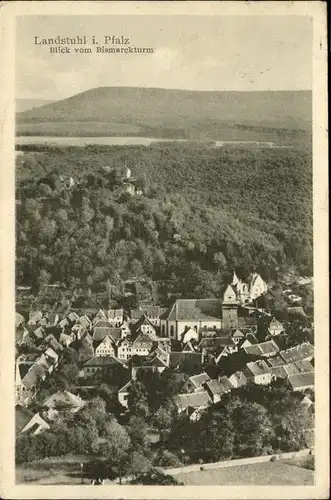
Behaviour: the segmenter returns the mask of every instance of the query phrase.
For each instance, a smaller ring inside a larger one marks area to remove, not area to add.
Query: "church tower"
[[[238,303],[236,294],[234,290],[229,284],[225,291],[223,296],[222,309],[222,328],[234,328],[238,327]]]

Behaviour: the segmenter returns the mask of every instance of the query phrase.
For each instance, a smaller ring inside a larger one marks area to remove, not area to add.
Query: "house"
[[[40,347],[43,348],[51,347],[57,354],[63,350],[63,346],[61,344],[55,337],[53,334],[49,334],[43,341]]]
[[[40,383],[40,381],[45,380],[48,373],[48,370],[41,363],[35,362],[29,369],[21,380],[22,381],[17,380],[16,384],[16,393],[17,401],[25,404],[29,404],[34,398],[38,387]]]
[[[33,334],[36,339],[40,341],[44,338],[45,332],[44,328],[41,326],[39,326],[39,327],[34,330],[33,329]]]
[[[228,379],[230,383],[234,388],[238,388],[246,385],[248,381],[247,380],[247,379],[242,371],[237,371],[229,377],[228,378]]]
[[[165,337],[158,337],[157,342],[159,348],[161,348],[164,352],[169,353],[171,352],[171,341],[169,338]]]
[[[75,334],[73,333],[68,334],[64,333],[61,333],[59,339],[59,341],[63,346],[68,347],[74,342],[75,338]]]
[[[140,319],[135,323],[134,327],[135,333],[139,335],[141,334],[149,336],[153,341],[157,340],[157,337],[155,327],[149,320],[146,315],[142,315]]]
[[[235,294],[236,300],[241,304],[249,304],[255,301],[259,297],[267,292],[268,288],[267,285],[258,273],[254,273],[250,275],[248,282],[245,282],[238,278],[234,271],[232,281],[230,286]]]
[[[132,366],[131,375],[132,379],[136,379],[137,372],[143,370],[148,370],[154,373],[159,372],[157,373],[162,373],[168,366],[168,355],[165,357],[159,353],[151,354],[146,360],[145,358],[140,366]]]
[[[300,373],[300,371],[294,363],[289,363],[291,364],[283,365],[283,369],[284,369],[288,377],[289,376],[295,375]]]
[[[223,356],[227,356],[234,353],[238,351],[238,347],[235,343],[232,338],[228,336],[222,337],[204,337],[200,342],[198,348],[202,350],[203,354],[210,354],[215,358],[215,362],[218,363]]]
[[[98,342],[98,341],[102,341],[105,337],[110,336],[111,336],[111,329],[112,329],[111,325],[109,321],[98,321],[93,330],[93,339]]]
[[[205,383],[205,388],[207,392],[211,398],[213,403],[216,403],[220,401],[222,395],[227,393],[231,391],[233,388],[227,377],[223,376],[225,377],[221,377],[217,380],[210,380]]]
[[[106,336],[99,344],[95,349],[95,355],[98,356],[116,356],[116,345],[115,345],[113,340],[110,336]]]
[[[250,332],[246,334],[246,340],[251,344],[249,345],[254,345],[259,343],[257,338],[256,337],[253,333]],[[242,343],[241,347],[244,347]]]
[[[280,355],[285,362],[286,363],[294,363],[300,361],[307,361],[305,360],[311,361],[314,356],[314,346],[309,343],[310,342],[306,342],[299,345],[293,347],[286,350],[280,351]]]
[[[187,330],[183,332],[182,339],[181,339],[184,344],[193,340],[197,342],[199,341],[199,333],[195,330],[192,328],[188,328]]]
[[[253,345],[250,341],[250,340],[246,338],[247,339],[244,339],[242,343],[239,346],[240,349],[246,349],[244,348],[249,347]],[[255,342],[258,343],[258,342],[259,341]]]
[[[58,324],[59,320],[59,315],[56,313],[53,312],[49,314],[47,319],[48,321],[48,325],[51,326],[55,327]]]
[[[133,183],[126,181],[124,182],[125,190],[128,194],[133,195],[135,194],[135,185]]]
[[[135,340],[132,345],[132,355],[147,356],[150,352],[153,346],[153,340],[151,340],[150,336],[145,334],[140,334]]]
[[[24,317],[20,314],[16,312],[15,315],[15,327],[17,328],[22,325],[25,321]]]
[[[193,375],[199,373],[201,373],[201,369],[203,361],[201,352],[184,352],[170,351],[170,368],[189,375]]]
[[[79,315],[77,313],[73,312],[71,312],[70,314],[69,312],[68,318],[71,323],[74,323],[78,321],[79,319]]]
[[[49,362],[55,367],[58,365],[59,355],[50,347],[48,347],[46,351],[45,350],[44,355]]]
[[[124,365],[116,358],[112,356],[94,356],[83,364],[83,377],[89,377],[101,372],[107,371],[110,367],[118,364],[122,366]]]
[[[218,349],[224,347],[228,345],[234,345],[234,342],[229,335],[224,336],[220,337],[216,336],[210,337],[203,337],[198,345],[198,348],[204,350],[209,353],[214,353]]]
[[[116,345],[117,344],[118,344],[121,339],[126,337],[127,335],[126,327],[123,327],[123,324],[122,326],[117,328],[111,327],[109,332],[109,336],[112,338]],[[130,335],[130,330],[129,333]],[[124,333],[125,331],[125,335]]]
[[[272,379],[272,375],[270,369],[264,360],[257,360],[259,361],[251,362],[246,364],[246,368],[244,368],[243,372],[245,376],[248,380],[253,382],[256,384],[261,384],[265,385],[270,383]]]
[[[139,319],[140,319],[143,314],[142,310],[140,309],[132,309],[130,312],[130,322],[133,324],[137,323]]]
[[[95,316],[92,321],[92,325],[94,326],[100,321],[105,321],[107,320],[107,316],[105,312],[101,309],[100,309]]]
[[[45,370],[45,379],[47,375],[52,373],[54,369],[54,360],[50,357],[46,357],[45,354],[43,354],[36,360],[35,365],[39,365],[41,367]]]
[[[182,352],[196,352],[196,350],[193,346],[191,342],[192,341],[188,341],[184,346],[182,350]]]
[[[247,347],[243,348],[246,353],[246,354],[256,356],[263,357],[267,358],[276,355],[279,351],[279,349],[276,343],[272,340],[268,341]]]
[[[206,382],[210,381],[210,378],[208,374],[204,372],[197,375],[192,376],[190,377],[188,382],[189,388],[190,388],[194,391],[203,387]]]
[[[143,315],[148,318],[149,322],[155,327],[159,327],[160,323],[160,319],[161,309],[159,306],[147,306],[142,308],[134,310],[131,310],[130,314],[131,322],[133,324],[137,322],[141,317]]]
[[[283,359],[278,353],[276,356],[272,357],[267,359],[267,364],[271,367],[277,367],[282,366],[285,364],[286,364]]]
[[[258,273],[253,273],[250,277],[249,287],[250,293],[250,298],[251,302],[252,302],[262,295],[266,293],[268,290],[268,286]]]
[[[130,335],[131,333],[131,329],[130,331],[129,325],[127,320],[124,320],[122,325],[118,328],[116,328],[117,331],[119,329],[121,332],[121,337],[119,338],[123,338]],[[113,331],[115,328],[112,328]]]
[[[281,378],[286,379],[295,375],[298,375],[302,373],[307,373],[314,372],[314,368],[310,361],[300,361],[295,363],[283,364],[279,366],[275,366],[271,367],[271,372],[275,378]]]
[[[132,343],[131,339],[127,338],[124,338],[119,342],[117,350],[117,355],[118,359],[123,360],[127,360],[131,358],[133,354],[133,350]]]
[[[238,347],[231,338],[227,339],[223,339],[223,341],[222,341],[214,352],[215,360],[216,365],[220,362],[221,358],[225,356],[226,357],[238,351]]]
[[[305,395],[300,404],[308,413],[312,414],[314,411],[314,402],[306,395]]]
[[[121,405],[126,408],[128,408],[128,400],[129,390],[133,383],[133,380],[131,380],[125,384],[118,392],[118,400]]]
[[[92,357],[94,356],[93,340],[89,333],[85,332],[84,336],[82,336],[80,340],[75,344],[75,347],[77,351],[79,357],[79,361],[82,362],[86,361]]]
[[[18,403],[27,404],[34,394],[34,387],[29,387],[28,383],[26,386],[23,382],[25,376],[28,372],[31,367],[31,363],[26,363],[22,362],[18,359],[16,362],[15,371],[15,401]]]
[[[154,356],[158,356],[166,365],[167,366],[169,366],[170,356],[170,350],[165,350],[158,344],[156,348],[150,352],[148,359],[150,358],[151,360]]]
[[[79,318],[77,321],[78,325],[79,325],[84,329],[86,330],[91,329],[92,325],[92,323],[88,316],[86,315],[84,315],[80,317]]]
[[[28,325],[32,325],[34,326],[38,324],[41,320],[43,318],[43,314],[42,311],[30,311],[29,316]]]
[[[161,336],[167,336],[172,339],[181,340],[184,334],[190,327],[197,332],[204,327],[221,328],[222,318],[222,305],[220,300],[216,299],[177,299],[174,304],[163,313],[160,318]]]
[[[107,316],[111,324],[111,326],[116,327],[120,327],[122,324],[124,319],[123,316],[123,309],[111,309],[107,311]]]
[[[292,318],[301,317],[305,318],[306,316],[305,312],[302,306],[293,306],[287,308],[287,311],[290,321]]]
[[[301,360],[297,362],[295,364],[300,373],[308,372],[312,372],[314,371],[314,367],[309,360]]]
[[[50,429],[49,424],[37,413],[34,414],[33,412],[17,403],[15,409],[15,427],[16,435],[27,433],[31,434],[36,435],[42,432],[42,431]]]
[[[282,379],[286,379],[288,376],[288,374],[285,368],[285,367],[289,365],[281,365],[277,366],[274,366],[270,367],[271,372],[273,380],[274,379],[280,378]]]
[[[48,410],[62,410],[66,409],[73,413],[77,412],[84,406],[85,402],[81,398],[81,397],[70,392],[65,390],[61,391],[58,391],[45,399],[41,405]],[[53,414],[53,411],[48,413]]]
[[[200,418],[200,412],[209,406],[213,402],[206,390],[202,392],[198,392],[186,394],[179,394],[174,397],[174,402],[177,408],[179,414],[184,412],[189,415],[191,420],[195,421]]]
[[[63,318],[57,325],[59,327],[63,330],[69,326],[69,322],[67,318]]]
[[[241,330],[237,329],[232,333],[231,337],[233,341],[235,344],[239,344],[245,337],[245,335]]]
[[[160,319],[161,309],[159,306],[148,306],[144,308],[144,313],[152,325],[159,327],[160,323]]]
[[[275,336],[280,335],[283,331],[284,329],[282,323],[279,321],[274,317],[271,321],[269,325],[268,330],[269,332],[272,337]]]
[[[314,373],[312,372],[306,372],[308,373],[303,373],[292,375],[288,377],[288,382],[293,391],[303,391],[307,389],[314,389]]]

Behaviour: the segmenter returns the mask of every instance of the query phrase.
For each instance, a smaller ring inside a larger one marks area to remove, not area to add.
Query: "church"
[[[160,333],[162,337],[168,337],[174,340],[182,340],[186,331],[191,330],[195,331],[198,339],[200,330],[207,329],[218,329],[237,328],[241,326],[239,310],[246,306],[253,304],[254,300],[267,291],[267,285],[259,274],[255,273],[250,276],[248,283],[239,280],[234,271],[232,282],[227,287],[223,295],[223,299],[177,299],[160,317]]]

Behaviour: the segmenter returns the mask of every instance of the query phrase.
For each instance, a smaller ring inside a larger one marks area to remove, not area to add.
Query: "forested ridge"
[[[16,114],[17,135],[83,136],[139,136],[171,138],[214,140],[238,140],[273,141],[284,144],[303,144],[310,141],[312,118],[312,91],[195,91],[155,88],[121,87],[101,87],[91,89],[65,99],[43,105]]]
[[[16,269],[17,283],[37,288],[46,283],[60,282],[71,288],[79,285],[91,287],[117,286],[127,279],[144,280],[149,283],[162,283],[160,294],[176,293],[182,296],[218,296],[223,274],[240,267],[246,272],[256,269],[267,279],[274,277],[279,269],[293,265],[300,274],[312,274],[312,185],[311,152],[297,149],[252,149],[214,148],[193,143],[175,144],[164,143],[151,146],[88,146],[84,148],[61,148],[26,146],[25,153],[17,158],[17,226]],[[122,178],[126,166],[131,169],[136,185],[142,188],[143,194],[133,196],[127,193]],[[71,176],[74,182],[70,188],[67,181]]]

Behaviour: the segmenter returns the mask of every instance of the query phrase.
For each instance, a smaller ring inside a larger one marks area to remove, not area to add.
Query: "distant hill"
[[[232,129],[230,140],[242,136],[243,130],[268,134],[283,131],[294,133],[298,131],[310,133],[312,117],[312,91],[260,91],[246,92],[224,91],[193,91],[152,88],[118,87],[101,87],[92,89],[63,100],[47,104],[17,113],[17,133],[24,135],[83,135],[95,135],[94,130],[99,135],[145,135],[161,137],[170,137],[212,139],[224,138],[224,131]]]
[[[16,99],[16,110],[19,114],[19,112],[23,112],[35,108],[54,102],[53,100],[29,99]]]

